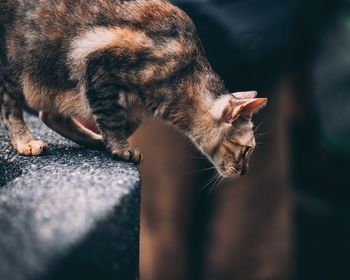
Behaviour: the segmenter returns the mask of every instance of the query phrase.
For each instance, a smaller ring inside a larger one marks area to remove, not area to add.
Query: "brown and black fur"
[[[43,152],[47,147],[45,142],[36,140],[25,125],[22,116],[22,109],[27,107],[40,113],[40,117],[47,125],[68,138],[81,144],[94,147],[104,146],[114,155],[122,159],[137,162],[142,161],[142,156],[138,149],[129,145],[127,141],[147,112],[170,123],[190,137],[210,158],[220,149],[218,141],[211,141],[211,137],[227,134],[221,127],[217,117],[211,114],[211,108],[218,99],[229,94],[219,77],[213,72],[205,57],[193,23],[183,11],[166,1],[160,0],[132,0],[128,1],[104,0],[0,0],[0,79],[2,107],[2,120],[10,135],[12,143],[19,153],[37,155]],[[91,119],[95,120],[102,138],[97,134],[87,130],[78,123],[74,118]],[[227,114],[227,108],[222,108],[223,114]]]

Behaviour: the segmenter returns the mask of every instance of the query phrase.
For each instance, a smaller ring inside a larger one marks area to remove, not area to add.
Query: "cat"
[[[36,139],[24,122],[22,114],[25,108],[35,111],[46,125],[65,137],[81,145],[96,148],[105,148],[116,158],[138,164],[144,159],[139,149],[130,145],[128,139],[145,117],[150,116],[164,120],[189,137],[195,144],[212,162],[223,177],[246,173],[249,158],[255,146],[252,116],[266,104],[267,98],[256,98],[256,91],[229,93],[223,82],[213,70],[208,62],[192,21],[182,10],[165,0],[0,0],[0,93],[2,122],[8,131],[13,146],[19,154],[36,156],[44,153],[48,146],[46,142]]]

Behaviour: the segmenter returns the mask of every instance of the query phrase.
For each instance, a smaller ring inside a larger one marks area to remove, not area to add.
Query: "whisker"
[[[212,185],[211,190],[210,188],[209,194],[213,193],[216,189],[217,191],[217,189],[221,182],[223,178],[223,177],[219,175],[215,181]]]
[[[256,132],[260,129],[263,123],[262,121],[261,123],[260,123],[254,127],[253,131]]]
[[[205,186],[200,189],[200,193],[201,192],[212,183],[217,179],[218,174],[214,174],[209,180],[207,184]]]
[[[225,177],[221,176],[219,181],[216,185],[216,191],[220,185],[221,187],[225,185],[230,179],[230,177]]]
[[[193,174],[202,172],[210,170],[214,170],[215,168],[213,165],[212,167],[204,168],[205,169],[196,170],[188,172],[185,173],[189,174]]]
[[[272,133],[266,132],[262,133],[257,133],[253,135],[257,138],[258,137],[267,136],[265,135],[269,135]]]

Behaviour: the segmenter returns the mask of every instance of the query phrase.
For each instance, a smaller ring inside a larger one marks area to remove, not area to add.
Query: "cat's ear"
[[[232,121],[232,117],[234,113],[235,106],[234,105],[234,99],[232,95],[227,94],[222,96],[215,101],[212,107],[209,112],[214,118],[220,122],[231,123]]]
[[[267,98],[252,98],[254,99],[249,99],[243,104],[242,105],[239,111],[239,114],[245,116],[251,117],[252,115],[256,113],[265,106],[267,102]]]
[[[238,92],[232,93],[230,94],[235,97],[237,99],[251,99],[256,98],[257,94],[257,91],[246,91],[242,92]]]
[[[266,98],[257,98],[239,99],[231,95],[224,95],[215,101],[213,106],[210,111],[211,115],[217,120],[224,123],[230,124],[237,119],[240,115],[245,116],[251,117],[251,116],[258,111],[266,104],[267,100]]]

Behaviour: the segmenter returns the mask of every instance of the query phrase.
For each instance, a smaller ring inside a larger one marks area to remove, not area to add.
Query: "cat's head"
[[[258,92],[252,91],[247,92],[241,92],[225,95],[216,100],[210,111],[210,115],[214,118],[215,122],[217,137],[214,145],[209,148],[205,151],[222,176],[226,177],[246,174],[249,159],[256,145],[252,120],[253,115],[261,109],[267,102],[267,98],[256,98]]]

